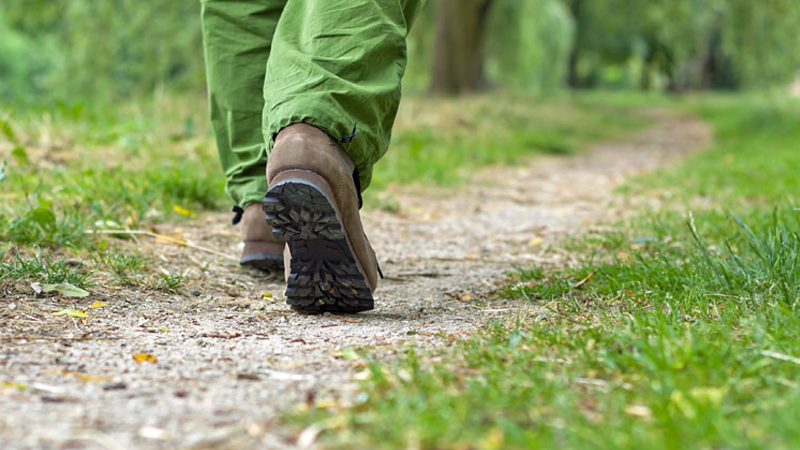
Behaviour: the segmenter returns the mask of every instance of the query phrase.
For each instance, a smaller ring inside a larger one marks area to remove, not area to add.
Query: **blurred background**
[[[800,92],[800,0],[428,0],[412,31],[403,100],[392,139],[391,150],[376,168],[367,205],[396,211],[388,187],[418,182],[445,185],[467,181],[476,169],[537,153],[564,154],[578,151],[593,142],[617,138],[648,123],[642,110],[689,98],[736,98],[731,101],[714,103],[721,112],[756,110],[753,98],[786,99]],[[204,210],[223,212],[229,206],[208,120],[198,0],[4,0],[0,9],[0,235],[3,241],[34,245],[81,247],[92,243],[81,231],[92,226],[134,226],[187,217]],[[776,122],[774,113],[759,113],[758,121]]]
[[[722,89],[737,90],[790,85],[800,70],[800,3],[796,0],[646,0],[429,0],[413,31],[405,91],[418,92],[431,88],[439,92],[459,93],[494,87],[523,90],[541,94],[560,89],[606,88],[669,91]],[[0,15],[0,98],[5,103],[85,107],[88,102],[106,103],[153,95],[156,91],[203,93],[204,81],[198,2],[167,0],[4,0]]]

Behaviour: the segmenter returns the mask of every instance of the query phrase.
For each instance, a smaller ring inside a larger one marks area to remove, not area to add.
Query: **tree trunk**
[[[439,0],[435,28],[431,90],[436,93],[457,94],[476,91],[485,86],[484,69],[486,32],[489,9],[494,0]]]
[[[568,86],[572,89],[579,89],[582,85],[578,72],[578,67],[579,55],[578,46],[576,45],[571,49],[568,60],[567,73],[567,82]]]
[[[571,0],[566,2],[574,23],[575,29],[573,37],[572,47],[569,53],[567,71],[567,85],[572,89],[580,89],[583,85],[578,72],[578,65],[580,57],[580,48],[583,43],[581,34],[583,27],[582,21],[583,17],[583,0]]]

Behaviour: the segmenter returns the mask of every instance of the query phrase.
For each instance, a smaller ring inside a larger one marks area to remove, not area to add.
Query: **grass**
[[[78,287],[86,287],[90,285],[89,279],[91,273],[68,263],[61,259],[56,260],[49,255],[41,252],[25,258],[16,252],[8,261],[0,260],[0,283],[14,281],[39,282],[45,284],[69,283]]]
[[[51,111],[0,111],[0,156],[4,168],[0,186],[0,222],[4,241],[28,245],[82,248],[92,243],[82,231],[95,227],[137,227],[166,220],[178,220],[185,214],[203,210],[222,210],[228,202],[207,120],[197,98],[171,98],[131,104],[114,111],[93,111],[81,105],[60,104]],[[405,102],[396,126],[391,150],[376,168],[372,193],[393,184],[423,183],[444,185],[465,182],[473,171],[489,164],[512,163],[522,157],[545,153],[572,153],[589,142],[616,137],[622,133],[642,126],[646,122],[632,113],[630,107],[609,105],[590,97],[541,103],[528,98],[504,94],[457,99],[435,99],[411,98]],[[392,199],[367,195],[377,207],[393,209]]]
[[[593,95],[566,96],[543,101],[509,93],[494,94],[454,99],[430,98],[414,98],[404,103],[398,116],[390,151],[376,166],[371,189],[380,190],[392,184],[420,183],[442,185],[451,185],[466,182],[476,170],[491,164],[512,164],[526,157],[545,154],[571,154],[583,149],[588,143],[617,138],[625,133],[642,127],[648,122],[635,112],[643,105],[626,105],[621,99],[613,101]]]
[[[42,249],[62,255],[91,255],[99,272],[109,273],[120,286],[147,286],[171,291],[183,282],[179,275],[165,275],[155,284],[135,275],[143,268],[136,263],[142,255],[124,255],[116,259],[105,257],[107,239],[85,231],[95,229],[144,229],[166,221],[181,221],[201,211],[225,211],[228,201],[202,97],[157,97],[107,109],[81,104],[56,103],[46,110],[22,110],[0,106],[0,252],[7,256],[20,253],[26,258]],[[474,171],[488,164],[510,163],[527,156],[545,153],[572,153],[591,141],[612,138],[646,123],[635,114],[637,106],[616,106],[588,96],[556,99],[543,103],[527,97],[502,94],[456,99],[407,98],[397,122],[390,154],[377,166],[371,193],[384,190],[391,185],[413,183],[448,185],[466,182]],[[368,206],[395,212],[400,208],[390,193],[366,196]]]
[[[697,112],[715,128],[715,146],[678,166],[630,183],[628,190],[663,198],[661,210],[641,212],[612,231],[581,238],[568,245],[584,256],[580,267],[568,270],[546,270],[536,267],[518,271],[512,284],[497,294],[531,304],[530,308],[446,349],[429,354],[412,349],[393,363],[369,363],[370,374],[355,405],[344,409],[317,408],[294,417],[300,424],[321,423],[328,429],[323,442],[331,448],[511,449],[521,448],[798,448],[800,435],[796,424],[800,416],[800,314],[798,304],[800,285],[800,211],[795,210],[800,162],[800,108],[797,103],[733,97],[706,97],[685,101],[675,107]]]
[[[102,259],[101,264],[103,264],[109,269],[109,273],[116,279],[117,283],[123,286],[135,286],[141,277],[141,274],[145,269],[148,262],[147,258],[137,254],[133,254],[117,253],[107,253]]]
[[[186,102],[161,100],[148,103],[129,105],[113,111],[89,111],[77,105],[57,107],[47,111],[0,111],[0,116],[5,142],[0,141],[0,155],[5,165],[5,176],[0,182],[0,234],[4,241],[20,244],[53,247],[88,248],[95,241],[83,232],[92,228],[138,227],[150,223],[181,218],[181,212],[220,208],[224,205],[223,182],[207,133],[196,129],[193,124],[204,119],[203,114]]]

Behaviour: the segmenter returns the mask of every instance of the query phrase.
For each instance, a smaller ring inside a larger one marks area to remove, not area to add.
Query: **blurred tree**
[[[453,93],[469,92],[490,85],[547,93],[564,85],[583,88],[608,87],[681,90],[747,88],[788,84],[800,71],[800,0],[521,0],[429,0],[409,39],[409,60],[406,86],[419,92],[431,86],[434,91]],[[0,11],[0,98],[4,101],[42,103],[111,103],[154,93],[162,87],[174,91],[204,92],[204,81],[198,1],[163,0],[2,0]]]
[[[745,86],[767,86],[786,83],[800,73],[800,0],[775,0],[756,2],[745,0],[726,0],[723,21],[721,29],[721,47],[725,54],[729,56],[734,70]]]
[[[575,34],[568,64],[567,84],[572,87],[591,87],[610,84],[609,73],[626,72],[627,81],[622,85],[647,89],[661,87],[672,90],[707,89],[730,89],[746,86],[768,85],[787,82],[800,68],[800,0],[776,0],[768,2],[755,2],[748,0],[562,0],[575,22]]]
[[[439,0],[435,26],[434,51],[432,70],[432,91],[440,93],[460,93],[476,91],[485,85],[484,64],[488,17],[493,0]]]
[[[573,31],[571,17],[559,0],[496,0],[490,1],[468,0],[431,0],[409,39],[415,51],[410,62],[412,84],[424,78],[419,76],[418,61],[421,57],[429,61],[431,91],[449,94],[471,92],[492,85],[541,92],[558,88],[562,82],[566,59]],[[432,54],[420,54],[428,48],[434,49]]]
[[[569,53],[567,72],[567,85],[571,88],[576,89],[581,87],[581,81],[578,72],[578,64],[580,52],[585,46],[585,40],[584,33],[587,28],[584,22],[587,18],[584,10],[585,0],[565,0],[568,9],[576,25],[575,30],[575,35],[573,38],[573,44]]]
[[[489,18],[486,59],[486,75],[490,83],[508,88],[543,93],[559,89],[563,84],[567,63],[567,59],[573,36],[573,24],[569,12],[559,0],[496,0]]]
[[[15,36],[14,40],[0,39],[0,84],[17,86],[13,89],[0,89],[0,95],[19,101],[111,102],[152,92],[159,86],[168,85],[174,89],[203,89],[203,58],[199,25],[199,3],[192,1],[153,0],[146,2],[135,0],[3,0],[0,30],[3,36]],[[10,60],[15,53],[30,55],[30,61]]]

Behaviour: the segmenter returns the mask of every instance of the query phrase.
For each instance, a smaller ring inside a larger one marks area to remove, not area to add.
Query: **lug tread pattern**
[[[292,257],[286,292],[287,302],[292,309],[311,313],[334,312],[354,313],[374,309],[372,293],[367,281],[359,270],[354,256],[346,240],[345,233],[332,205],[322,191],[315,185],[298,180],[288,180],[270,188],[265,197],[262,206],[269,224],[276,239],[287,242]]]

